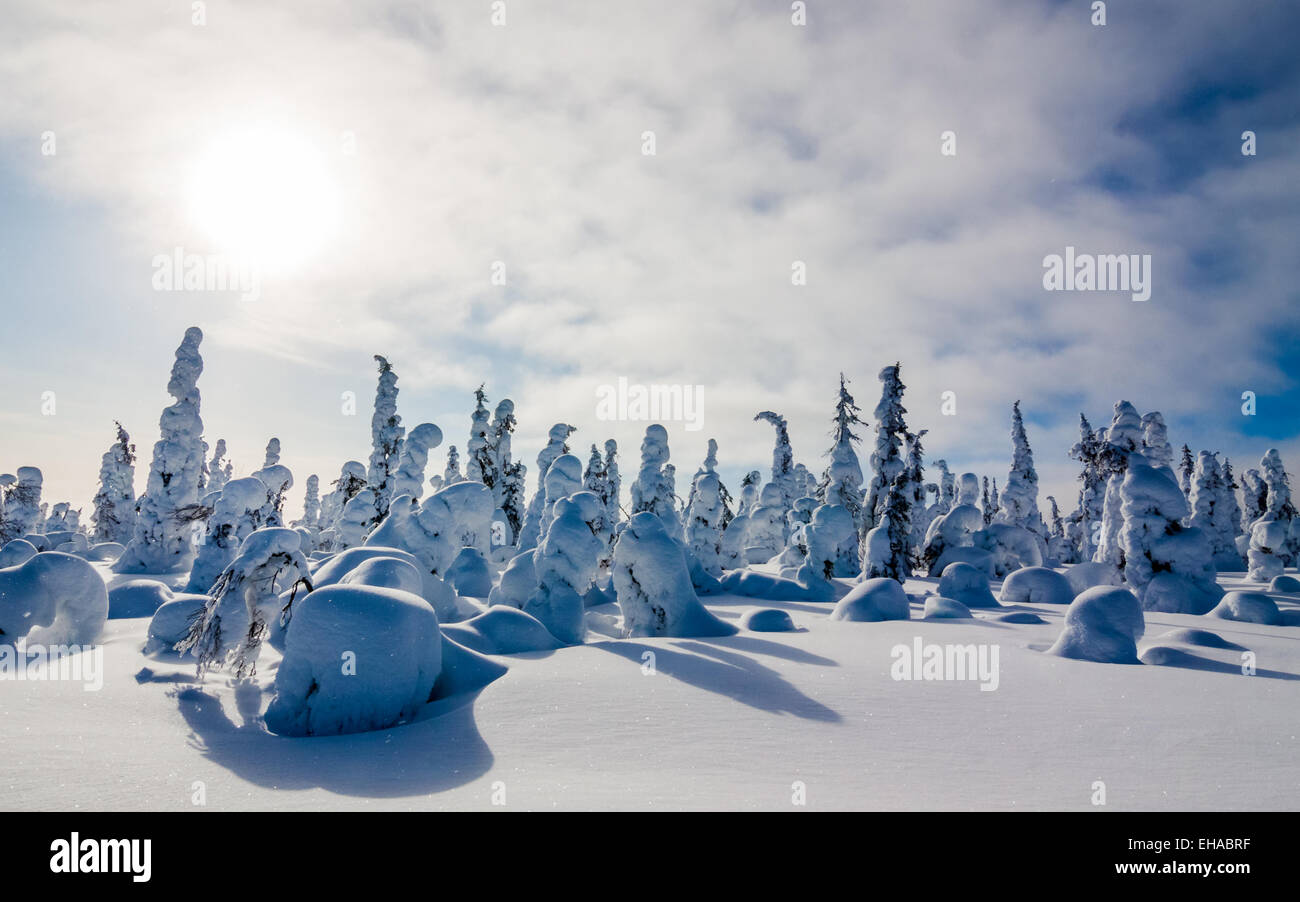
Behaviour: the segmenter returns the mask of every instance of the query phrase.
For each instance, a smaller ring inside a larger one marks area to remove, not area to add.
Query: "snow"
[[[512,607],[494,606],[487,611],[464,622],[444,627],[443,634],[469,649],[485,654],[508,655],[556,650],[564,646],[539,620],[527,613]]]
[[[377,586],[339,584],[313,591],[300,601],[286,637],[286,648],[275,677],[272,697],[265,714],[266,727],[274,733],[293,736],[335,734],[387,728],[415,715],[429,699],[441,671],[441,642],[437,617],[430,605],[411,592]]]
[[[1055,570],[1043,567],[1030,567],[1017,570],[1008,575],[1003,583],[999,599],[1003,605],[1020,604],[1042,604],[1067,605],[1071,603],[1076,594],[1069,580]]]
[[[739,624],[741,629],[757,632],[789,632],[795,630],[795,626],[788,612],[775,608],[751,608],[740,615]]]
[[[893,620],[907,620],[910,616],[909,601],[900,583],[893,579],[881,577],[865,580],[856,586],[838,602],[830,614],[830,620],[862,622],[875,622]]]
[[[1300,579],[1290,575],[1281,575],[1273,578],[1268,589],[1268,593],[1286,593],[1293,594],[1300,593]]]
[[[481,598],[487,598],[492,590],[492,575],[487,562],[483,555],[478,549],[466,547],[460,550],[446,572],[446,582],[460,595]]]
[[[990,589],[988,577],[984,571],[968,563],[956,562],[945,567],[939,582],[938,591],[940,595],[960,602],[970,608],[995,608],[1000,606]]]
[[[98,637],[108,616],[108,596],[104,582],[92,565],[78,557],[55,551],[39,553],[14,566],[0,569],[0,633],[8,642],[27,637],[29,644],[59,645],[91,645]]]
[[[1101,663],[1138,664],[1136,642],[1144,634],[1145,624],[1142,608],[1134,594],[1123,587],[1095,587],[1080,594],[1067,609],[1064,626],[1056,642],[1046,653],[1064,657]]]
[[[959,601],[939,595],[928,595],[925,600],[922,619],[929,620],[962,619],[972,619],[973,615],[969,607]]]
[[[1233,591],[1224,595],[1221,601],[1210,611],[1208,616],[1226,620],[1272,625],[1280,622],[1280,615],[1277,605],[1269,595],[1256,592]]]
[[[1068,567],[1063,574],[1070,584],[1072,591],[1075,596],[1090,588],[1097,586],[1117,586],[1123,584],[1123,579],[1117,567],[1107,562],[1086,561]]]
[[[6,543],[0,550],[0,568],[12,567],[23,563],[38,553],[36,545],[26,539],[18,538]]]

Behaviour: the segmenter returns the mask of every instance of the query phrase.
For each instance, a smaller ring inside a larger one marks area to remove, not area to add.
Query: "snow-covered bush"
[[[1014,571],[1006,577],[1000,592],[1000,600],[1003,605],[1018,604],[1042,604],[1067,605],[1071,603],[1076,594],[1067,578],[1054,570],[1044,567],[1027,567]]]
[[[267,727],[276,734],[297,736],[339,734],[388,728],[414,716],[430,698],[442,670],[442,643],[438,619],[430,605],[411,592],[377,586],[339,584],[310,592],[297,605],[291,630],[287,633],[285,654],[276,674],[273,697],[264,717]]]
[[[29,644],[90,646],[98,639],[108,614],[108,597],[104,581],[91,565],[79,557],[59,552],[41,552],[16,565],[0,569],[0,635],[8,643],[27,637]]]
[[[281,606],[281,592],[296,590],[300,582],[310,591],[309,566],[300,548],[300,536],[292,529],[272,527],[255,531],[244,540],[237,556],[212,585],[201,616],[195,619],[185,639],[175,647],[178,652],[192,651],[197,660],[199,673],[231,663],[236,679],[254,676],[258,656],[270,622],[278,616],[282,626],[287,626],[293,613],[291,603]],[[240,632],[230,629],[239,624]]]
[[[366,539],[366,544],[401,548],[416,556],[430,573],[443,576],[463,547],[472,547],[486,558],[491,552],[492,516],[494,511],[492,494],[483,483],[464,481],[444,488],[425,499],[418,507],[408,498],[394,499],[389,515]]]
[[[768,482],[762,489],[759,503],[751,512],[747,519],[744,552],[746,564],[764,563],[781,552],[788,540],[786,513],[787,509],[783,501],[780,487]]]
[[[873,622],[910,619],[910,609],[909,600],[898,581],[888,578],[870,578],[858,584],[838,602],[829,616],[831,620],[859,622]]]
[[[683,547],[670,536],[659,517],[649,510],[632,515],[619,535],[612,564],[612,576],[625,631],[632,637],[658,636],[695,637],[734,635],[735,627],[720,620],[708,611],[696,596]]]
[[[954,562],[945,568],[940,579],[938,590],[938,595],[958,601],[970,608],[995,608],[1001,606],[992,593],[986,573],[971,564],[963,562]]]
[[[1047,654],[1102,663],[1138,664],[1136,643],[1143,635],[1145,628],[1143,609],[1136,596],[1126,588],[1099,586],[1087,590],[1076,597],[1067,610],[1062,632]]]
[[[989,553],[995,576],[1004,576],[1021,567],[1041,567],[1045,561],[1046,543],[1040,535],[1025,528],[1008,523],[993,522],[973,536],[974,547]]]
[[[536,549],[531,549],[515,556],[509,561],[498,582],[489,595],[489,605],[502,605],[521,609],[538,585],[535,561]]]
[[[1266,593],[1234,591],[1226,594],[1214,608],[1208,612],[1208,616],[1226,620],[1271,625],[1275,625],[1281,622],[1281,616],[1276,604]]]
[[[923,620],[973,619],[973,615],[968,607],[959,601],[938,595],[928,595],[925,599],[923,614]]]
[[[790,615],[784,610],[773,608],[751,608],[742,613],[739,623],[741,629],[757,632],[792,632],[795,628]]]
[[[496,606],[483,613],[464,622],[443,627],[444,634],[460,645],[483,654],[506,655],[555,650],[564,646],[537,618],[515,608],[507,606]]]
[[[185,588],[187,592],[206,593],[236,557],[244,540],[256,530],[268,524],[271,500],[267,487],[257,477],[246,477],[232,480],[225,485],[218,497],[207,522],[207,533],[204,544],[200,548]]]
[[[100,542],[117,542],[125,545],[133,537],[136,518],[134,480],[135,447],[122,425],[118,421],[116,442],[102,456],[98,491],[94,497],[91,518],[93,539]]]
[[[113,569],[120,573],[168,573],[186,569],[192,561],[191,520],[198,519],[199,483],[204,466],[203,425],[200,416],[200,397],[197,381],[204,367],[198,350],[203,336],[197,327],[189,327],[177,351],[167,390],[176,402],[164,410],[160,419],[161,439],[155,444],[145,495],[140,499],[139,512],[133,537]]]
[[[1254,581],[1263,582],[1271,580],[1283,573],[1283,553],[1287,539],[1287,528],[1285,522],[1263,519],[1255,522],[1252,527],[1248,555],[1248,578]]]
[[[406,495],[417,501],[423,496],[425,475],[430,450],[442,444],[443,434],[439,427],[431,423],[422,423],[408,433],[402,443],[395,475],[393,479],[393,496]]]
[[[480,598],[487,598],[492,590],[492,575],[487,562],[482,553],[476,548],[465,547],[460,550],[447,570],[445,580],[459,595]]]
[[[858,536],[852,513],[840,504],[823,504],[813,511],[811,521],[803,531],[808,551],[806,564],[823,579],[838,577],[856,577],[860,571],[858,556]]]

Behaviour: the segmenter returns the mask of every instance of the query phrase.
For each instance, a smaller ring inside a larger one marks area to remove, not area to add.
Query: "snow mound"
[[[992,558],[995,575],[1002,576],[1022,567],[1041,567],[1044,561],[1045,544],[1037,535],[1024,527],[1008,523],[994,523],[974,535],[974,545],[989,552]]]
[[[18,537],[7,543],[0,550],[0,568],[6,568],[21,565],[40,552],[34,543]]]
[[[492,590],[492,574],[485,558],[478,549],[466,547],[461,549],[448,569],[445,577],[446,581],[459,595],[477,598],[488,598]]]
[[[505,655],[554,650],[563,647],[564,643],[555,638],[543,623],[528,613],[509,606],[496,606],[469,620],[443,628],[444,635],[472,650],[485,654]]]
[[[1269,625],[1277,625],[1280,621],[1280,614],[1275,602],[1265,593],[1235,591],[1226,594],[1218,604],[1207,615],[1220,619]]]
[[[1097,586],[1080,593],[1068,608],[1062,633],[1047,654],[1102,663],[1139,664],[1135,642],[1144,634],[1145,624],[1142,607],[1133,592],[1121,587]]]
[[[423,588],[419,594],[434,607],[442,622],[452,622],[463,618],[456,596],[456,592],[440,578],[427,570],[422,561],[409,552],[398,548],[379,545],[365,545],[347,549],[332,556],[314,570],[311,578],[313,587],[317,589],[340,583],[347,574],[367,560],[378,557],[393,558],[409,563],[421,572]]]
[[[173,651],[175,645],[187,637],[193,622],[201,616],[209,596],[190,594],[173,594],[169,592],[170,597],[159,606],[153,615],[148,628],[148,636],[143,652],[147,655]],[[246,613],[241,621],[228,623],[231,628],[242,631],[247,628]]]
[[[86,553],[87,560],[102,562],[109,562],[116,561],[125,550],[125,546],[116,542],[102,542],[92,545]]]
[[[650,511],[641,511],[626,522],[616,545],[611,566],[612,576],[625,631],[632,637],[663,636],[686,637],[706,637],[732,635],[737,629],[710,613],[696,596],[683,547],[670,537],[660,518]]]
[[[1123,579],[1117,567],[1109,562],[1099,562],[1089,561],[1077,564],[1067,569],[1063,575],[1070,584],[1075,597],[1088,589],[1099,586],[1119,586],[1123,584]]]
[[[1044,567],[1027,567],[1015,571],[1008,575],[1000,591],[1000,599],[1003,604],[1042,604],[1069,605],[1076,594],[1065,576],[1051,569]]]
[[[376,556],[367,559],[351,570],[337,583],[341,585],[363,585],[402,590],[421,596],[423,589],[423,583],[421,573],[413,563],[396,557]]]
[[[844,598],[839,601],[829,616],[831,620],[838,620],[858,622],[875,622],[889,620],[910,620],[909,600],[902,587],[896,580],[881,577],[866,580],[853,588]]]
[[[745,597],[774,601],[835,601],[836,583],[821,579],[791,579],[760,571],[734,570],[726,573],[720,583],[722,592]],[[805,576],[804,567],[800,567],[795,573]]]
[[[153,616],[158,609],[165,603],[173,600],[174,595],[170,588],[160,581],[148,579],[131,579],[117,585],[108,592],[108,619],[123,619]]]
[[[1001,606],[990,590],[989,581],[985,573],[968,563],[958,562],[949,565],[943,570],[938,589],[938,594],[961,602],[969,608],[996,608]]]
[[[1017,611],[991,617],[991,619],[996,622],[1016,624],[1042,624],[1047,622],[1044,618],[1034,613],[1026,611]]]
[[[1156,641],[1172,642],[1208,648],[1235,650],[1244,650],[1244,646],[1239,645],[1223,638],[1217,634],[1208,630],[1183,628],[1170,630],[1156,637]]]
[[[1148,583],[1142,596],[1144,610],[1156,612],[1200,615],[1208,613],[1222,597],[1224,591],[1215,583],[1209,583],[1174,573],[1162,572],[1153,577]]]
[[[489,604],[493,606],[503,605],[521,609],[538,585],[535,561],[536,549],[531,549],[513,557],[504,570],[497,586],[492,589],[488,597]]]
[[[91,565],[79,557],[59,552],[42,552],[15,566],[0,569],[0,633],[10,642],[26,636],[32,644],[92,645],[102,630],[108,614],[108,596],[104,581]]]
[[[971,546],[949,547],[939,557],[929,572],[929,576],[939,576],[951,565],[955,563],[966,563],[985,573],[986,578],[993,578],[995,570],[994,556],[987,550]]]
[[[1267,591],[1274,593],[1300,593],[1300,579],[1289,575],[1280,575],[1273,578],[1270,583]]]
[[[741,629],[758,632],[790,632],[795,630],[794,624],[788,613],[783,610],[772,608],[750,608],[741,615],[739,622]]]
[[[931,595],[926,597],[923,615],[923,619],[928,620],[955,619],[972,619],[973,615],[968,607],[960,601],[940,595]]]
[[[372,586],[339,584],[310,592],[297,606],[286,640],[286,651],[275,677],[273,697],[264,717],[271,732],[295,736],[349,733],[388,728],[410,718],[430,699],[441,671],[443,642],[434,609],[418,595],[401,590]]]

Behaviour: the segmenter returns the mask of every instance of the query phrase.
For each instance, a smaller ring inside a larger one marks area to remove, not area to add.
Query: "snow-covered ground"
[[[0,682],[0,806],[6,809],[181,810],[493,809],[496,801],[511,809],[794,810],[801,783],[807,809],[1093,809],[1101,780],[1107,809],[1300,809],[1295,767],[1300,740],[1300,610],[1293,596],[1274,595],[1289,626],[1266,626],[1197,616],[1148,612],[1139,654],[1167,645],[1158,666],[1099,664],[1042,654],[1060,634],[1065,606],[1028,604],[977,613],[974,620],[921,620],[921,603],[912,604],[912,620],[869,623],[830,620],[831,604],[706,596],[708,610],[732,624],[754,604],[787,610],[798,631],[696,639],[605,639],[593,632],[584,646],[492,658],[508,670],[483,688],[429,704],[415,722],[379,731],[331,737],[285,738],[268,733],[260,722],[280,655],[265,646],[256,679],[265,691],[235,696],[229,676],[218,671],[197,682],[192,660],[159,659],[142,654],[149,618],[110,620],[104,630],[104,688],[92,693],[76,682]],[[891,678],[892,648],[922,643],[997,645],[998,688],[983,692],[976,681],[902,681]],[[1254,676],[1242,675],[1242,651],[1181,644],[1161,634],[1187,628],[1207,630],[1256,654]],[[1005,623],[994,619],[1014,609],[1037,612],[1044,624]],[[937,579],[911,579],[906,590],[915,597],[935,588]],[[1242,582],[1231,574],[1219,580],[1229,590]],[[613,605],[592,610],[616,618]]]

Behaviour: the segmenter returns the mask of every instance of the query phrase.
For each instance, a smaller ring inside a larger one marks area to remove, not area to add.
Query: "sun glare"
[[[339,225],[338,190],[324,155],[309,142],[288,133],[264,129],[230,133],[212,144],[195,165],[190,188],[191,213],[196,224],[214,244],[213,251],[247,257],[273,269],[291,268],[323,250]]]

